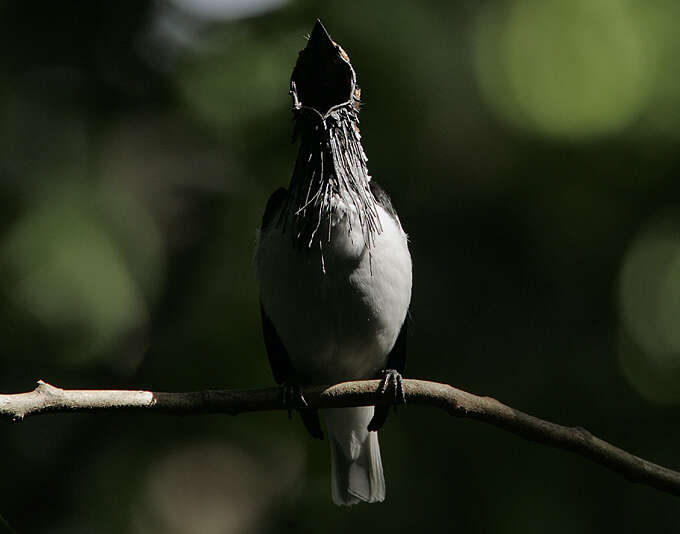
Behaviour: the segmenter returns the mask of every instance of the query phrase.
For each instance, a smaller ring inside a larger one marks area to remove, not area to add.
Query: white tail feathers
[[[340,505],[350,505],[362,502],[379,502],[385,499],[385,486],[377,432],[370,432],[366,429],[374,413],[374,407],[327,409],[324,414],[331,454],[331,482],[333,503]]]

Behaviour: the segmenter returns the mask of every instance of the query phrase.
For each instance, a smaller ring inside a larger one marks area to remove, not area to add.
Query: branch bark
[[[441,383],[406,379],[403,383],[408,404],[439,407],[451,415],[483,421],[530,440],[577,453],[624,476],[629,481],[647,485],[680,497],[680,473],[645,460],[596,437],[582,427],[567,427],[537,418],[510,407],[490,397],[480,397]],[[282,402],[281,390],[277,388],[242,390],[211,390],[177,393],[122,390],[66,390],[39,380],[37,387],[31,392],[0,395],[0,418],[10,422],[18,422],[29,416],[59,412],[145,411],[184,415],[218,413],[234,415],[246,412],[287,409]],[[313,386],[302,388],[310,408],[348,407],[384,404],[390,401],[376,393],[379,380],[349,382],[328,386]]]

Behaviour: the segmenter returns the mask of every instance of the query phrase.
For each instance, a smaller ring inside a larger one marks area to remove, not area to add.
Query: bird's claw
[[[386,369],[381,371],[382,377],[378,389],[378,393],[382,396],[393,394],[392,404],[395,411],[398,404],[406,404],[406,398],[401,374],[396,369]],[[383,404],[376,404],[373,416],[367,427],[369,431],[378,431],[384,424],[387,418],[389,411],[389,405]],[[392,392],[389,391],[391,388]]]
[[[381,395],[386,395],[389,389],[393,389],[394,395],[394,404],[406,404],[406,398],[401,374],[396,369],[386,369],[381,371],[382,377],[378,390]]]
[[[289,419],[292,418],[292,410],[296,409],[298,410],[308,408],[308,404],[299,385],[288,383],[284,383],[282,386],[282,402],[287,409]]]

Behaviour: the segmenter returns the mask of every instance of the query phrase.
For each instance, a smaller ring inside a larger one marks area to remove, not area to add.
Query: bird
[[[282,385],[285,403],[300,412],[303,424],[314,438],[324,439],[318,412],[308,407],[299,386],[306,384],[325,384],[364,379],[381,379],[379,391],[399,402],[406,402],[401,379],[406,360],[407,321],[412,289],[412,263],[405,231],[387,193],[369,174],[359,128],[361,93],[354,69],[346,52],[331,37],[318,18],[304,49],[300,51],[289,84],[293,104],[294,140],[300,143],[288,188],[278,188],[268,199],[257,238],[254,260],[265,346],[275,380]],[[385,500],[385,483],[377,431],[385,422],[390,405],[383,403],[378,406],[328,409],[321,411],[330,448],[332,501],[340,506]]]

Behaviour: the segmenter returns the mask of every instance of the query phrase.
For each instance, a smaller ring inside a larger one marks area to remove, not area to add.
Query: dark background
[[[5,392],[29,391],[39,377],[62,387],[182,390],[271,386],[272,381],[262,342],[252,260],[256,229],[269,193],[288,181],[294,158],[288,85],[290,72],[317,15],[350,55],[363,91],[362,132],[371,172],[391,194],[409,235],[415,271],[408,376],[450,383],[552,421],[584,427],[623,448],[669,467],[680,467],[680,140],[679,5],[676,1],[554,0],[326,3],[277,0],[169,2],[1,2],[0,9],[0,388]],[[168,533],[421,531],[434,532],[673,532],[680,526],[678,500],[652,489],[636,485],[584,458],[531,443],[484,424],[450,418],[436,409],[407,406],[392,417],[380,435],[389,496],[384,504],[341,509],[331,505],[327,444],[313,441],[282,413],[181,417],[136,414],[43,416],[0,429],[0,512],[19,533]]]

